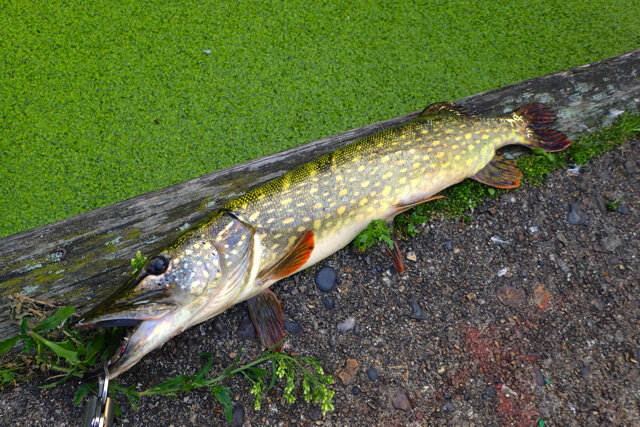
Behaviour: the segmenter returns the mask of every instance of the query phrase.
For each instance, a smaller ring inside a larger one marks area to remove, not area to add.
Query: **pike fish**
[[[239,302],[248,301],[251,318],[264,346],[269,347],[279,342],[284,335],[282,311],[278,300],[268,288],[279,280],[316,263],[347,245],[373,220],[382,219],[391,222],[396,215],[419,204],[438,197],[438,192],[468,177],[499,189],[518,187],[522,176],[514,161],[507,159],[496,151],[503,146],[515,144],[551,152],[565,149],[571,143],[564,134],[552,128],[555,116],[547,105],[530,104],[502,117],[477,117],[450,103],[437,103],[429,106],[414,121],[369,136],[321,157],[263,185],[226,204],[149,261],[139,273],[103,303],[87,313],[77,327],[133,326],[132,331],[112,360],[109,378],[114,378],[131,367],[147,354],[184,330],[219,314]],[[398,269],[402,270],[402,258],[395,244],[393,257]]]

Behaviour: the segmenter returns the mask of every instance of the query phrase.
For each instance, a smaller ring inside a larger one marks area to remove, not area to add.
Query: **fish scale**
[[[530,104],[502,117],[476,117],[449,103],[436,103],[426,108],[416,120],[369,136],[321,157],[263,185],[228,203],[182,236],[148,263],[140,272],[102,304],[92,310],[78,323],[79,327],[124,325],[136,327],[114,359],[109,378],[114,378],[131,367],[145,355],[185,329],[214,316],[241,301],[249,300],[249,313],[264,347],[276,346],[285,333],[280,303],[268,287],[279,280],[323,259],[345,246],[373,220],[382,219],[391,222],[395,215],[430,199],[440,191],[468,177],[499,188],[513,188],[519,185],[521,174],[514,162],[496,154],[497,149],[509,144],[518,144],[550,151],[562,150],[571,144],[565,135],[551,128],[556,116],[544,104]],[[400,252],[396,244],[391,254],[399,271],[403,270]]]

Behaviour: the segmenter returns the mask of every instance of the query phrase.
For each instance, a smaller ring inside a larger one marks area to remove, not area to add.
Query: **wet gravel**
[[[233,391],[234,425],[532,425],[542,419],[546,425],[640,425],[640,291],[640,227],[640,143],[633,142],[582,167],[577,175],[558,170],[541,186],[512,190],[476,209],[469,224],[458,220],[432,220],[416,237],[399,242],[404,253],[413,252],[417,261],[405,262],[406,272],[398,275],[383,249],[362,254],[349,247],[319,264],[336,271],[333,288],[323,292],[317,287],[316,270],[302,272],[271,287],[280,298],[289,328],[297,331],[284,345],[284,351],[320,358],[325,371],[335,376],[335,411],[323,416],[317,408],[301,401],[289,406],[281,399],[282,386],[267,395],[259,411],[254,410],[248,384],[240,378],[224,382]],[[117,383],[145,388],[182,373],[193,374],[202,366],[201,350],[214,353],[213,373],[220,373],[243,347],[242,362],[254,359],[262,352],[251,332],[239,334],[248,328],[246,306],[238,305],[219,317],[180,335],[151,354],[119,379]],[[0,425],[79,425],[83,407],[73,407],[74,382],[51,390],[38,390],[45,377],[37,376],[32,383],[0,390]],[[117,418],[117,425],[226,425],[216,400],[206,392],[195,392],[187,396],[144,398],[136,412],[120,397],[124,414]],[[354,327],[341,333],[337,326],[352,318]],[[614,210],[606,209],[607,203],[625,200]]]

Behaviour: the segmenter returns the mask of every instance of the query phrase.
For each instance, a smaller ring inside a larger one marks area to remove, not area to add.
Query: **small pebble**
[[[367,377],[368,377],[370,381],[375,382],[378,378],[378,370],[374,367],[370,367],[367,371]]]
[[[451,402],[446,402],[443,406],[443,411],[446,412],[454,412],[456,408],[455,409],[455,405]]]
[[[251,339],[256,337],[256,332],[250,317],[247,315],[242,319],[237,331],[237,337],[244,339]]]
[[[315,421],[319,420],[322,416],[322,411],[316,408],[312,410],[310,415],[311,419]]]
[[[404,391],[397,391],[392,398],[392,404],[394,408],[406,411],[411,409],[411,405],[407,395]]]
[[[321,300],[321,301],[327,310],[332,310],[335,306],[335,304],[334,300],[330,297],[323,297]]]
[[[360,394],[360,388],[358,386],[354,386],[353,388],[352,386],[351,393],[352,395],[356,396]]]
[[[581,377],[583,378],[587,378],[589,376],[590,372],[588,367],[583,367],[580,372]]]
[[[315,282],[319,290],[323,292],[329,292],[335,287],[337,275],[336,271],[330,267],[326,266],[321,268],[316,272],[315,277]]]
[[[483,393],[483,397],[490,398],[491,398],[495,397],[496,393],[493,387],[489,386],[487,386],[484,391]]]
[[[545,385],[544,377],[540,368],[538,367],[536,367],[534,371],[534,376],[535,382],[537,386],[542,387]]]
[[[628,205],[625,203],[620,203],[617,207],[617,212],[623,215],[628,215],[630,211]]]
[[[448,240],[444,242],[444,244],[445,248],[449,251],[453,251],[452,242],[449,240]]]
[[[296,335],[302,332],[302,328],[299,323],[290,321],[284,320],[284,326],[285,330],[291,334]]]
[[[245,410],[243,406],[241,404],[237,404],[233,406],[232,411],[232,417],[231,426],[234,427],[241,427],[244,423],[245,414]]]
[[[406,255],[407,260],[414,262],[418,259],[417,258],[415,252],[411,251],[412,252],[408,252]]]
[[[568,215],[568,222],[573,225],[581,225],[586,223],[587,217],[586,213],[583,211],[577,203],[571,203]]]
[[[220,335],[224,334],[226,330],[225,326],[222,321],[218,318],[217,317],[214,321],[213,326],[214,331],[218,334]]]
[[[424,311],[420,306],[415,300],[412,300],[408,303],[411,308],[412,311],[410,316],[412,319],[419,320],[426,320],[427,317]]]

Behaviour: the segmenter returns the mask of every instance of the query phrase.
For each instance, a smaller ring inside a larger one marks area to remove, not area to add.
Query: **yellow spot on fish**
[[[275,250],[281,245],[277,243],[275,244],[270,248],[273,250]]]
[[[502,141],[501,138],[497,137],[492,140],[492,141],[494,144],[498,144]]]
[[[460,147],[456,144],[455,144],[451,146],[451,149],[454,150],[458,149]]]
[[[483,134],[481,138],[483,140],[487,140],[489,139],[489,135],[487,134]]]
[[[186,255],[192,255],[193,253],[193,251],[189,249],[188,248],[185,252]]]
[[[340,206],[337,211],[337,214],[341,215],[342,214],[346,211],[346,206]]]
[[[440,143],[440,141],[438,140],[434,140],[432,143],[433,146],[438,146]]]
[[[296,207],[303,207],[307,204],[304,202],[300,202],[296,204]]]
[[[302,232],[306,230],[306,227],[304,226],[299,226],[297,229],[298,232]]]
[[[275,218],[270,218],[267,220],[267,224],[270,224],[275,221]]]
[[[461,136],[457,136],[453,139],[455,139],[455,141],[461,141],[462,139],[462,137]]]
[[[437,158],[441,158],[444,157],[445,153],[441,151],[442,152],[438,152],[436,156]]]
[[[343,180],[343,176],[341,175],[336,175],[335,179],[337,180],[335,181],[341,181]]]
[[[255,212],[249,217],[249,221],[253,221],[258,218],[259,214],[259,212]]]
[[[432,146],[431,148],[430,146],[427,150],[427,152],[432,152],[433,150]]]
[[[368,198],[362,198],[364,199],[360,200],[359,205],[362,206],[363,206],[368,203]]]
[[[406,183],[406,177],[403,177],[398,180],[398,184],[402,184],[401,185]]]
[[[305,222],[307,222],[311,220],[311,218],[309,217],[304,216],[302,220]]]
[[[323,206],[323,204],[319,202],[315,204],[314,203],[313,209],[318,210],[322,208]]]
[[[413,154],[417,151],[415,149],[411,149],[407,152],[409,152],[409,154]]]
[[[347,180],[350,182],[352,182],[356,181],[357,178],[355,177],[351,177]]]
[[[294,218],[287,218],[283,220],[283,224],[287,225],[294,222]]]
[[[339,196],[343,196],[347,194],[348,192],[348,190],[346,189],[342,189],[341,191],[340,189]]]
[[[374,207],[373,206],[369,206],[368,208],[367,206],[367,212],[370,213],[374,213],[375,211]]]
[[[385,179],[387,179],[391,177],[392,175],[393,177],[393,172],[390,171],[386,173],[382,176]]]
[[[275,239],[280,239],[278,238],[282,237],[282,233],[278,233],[272,237]]]
[[[459,155],[455,155],[454,158],[454,160],[458,161],[459,159],[460,161],[461,156]]]
[[[469,151],[470,151],[474,150],[475,146],[473,144],[469,144],[467,147]]]
[[[204,279],[208,279],[210,276],[209,272],[205,269],[202,270],[203,276],[206,278]]]
[[[365,188],[370,184],[370,180],[369,182],[368,180],[363,182],[362,181],[361,185],[364,189]]]
[[[472,133],[465,133],[465,139],[469,140],[470,139],[472,138]]]
[[[358,221],[361,221],[364,217],[364,215],[360,213],[358,214],[357,214],[355,218],[357,222]]]
[[[400,171],[398,172],[403,173],[407,172],[408,169],[406,167],[401,169],[400,170]]]
[[[309,193],[312,194],[317,192],[318,191],[318,187],[311,187],[313,188],[309,189]]]
[[[372,191],[370,194],[371,197],[374,197],[377,193],[376,191]]]
[[[416,169],[420,167],[420,163],[418,162],[416,162],[412,165],[413,169]]]
[[[315,229],[319,229],[321,226],[321,220],[319,219],[315,219],[317,220],[314,220],[313,226]]]
[[[381,194],[385,196],[389,194],[390,194],[391,188],[391,186],[385,186],[381,193]]]
[[[473,159],[471,158],[469,158],[464,162],[469,166],[473,163]]]
[[[390,159],[391,158],[387,155],[385,155],[381,160],[383,163],[389,161]]]
[[[445,168],[449,166],[450,162],[446,162],[442,164],[441,163],[441,167]]]
[[[365,166],[363,165],[362,165],[358,167],[357,171],[360,172],[364,171],[365,170]]]

